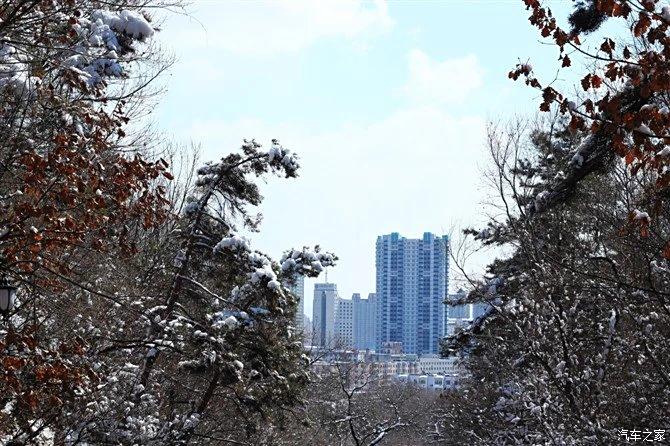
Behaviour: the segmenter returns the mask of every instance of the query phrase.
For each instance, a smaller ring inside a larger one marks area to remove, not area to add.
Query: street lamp
[[[0,312],[6,315],[13,309],[15,300],[15,296],[17,288],[9,283],[9,282],[5,277],[0,280]]]

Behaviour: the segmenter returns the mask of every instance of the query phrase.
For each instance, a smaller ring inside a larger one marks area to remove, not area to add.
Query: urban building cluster
[[[313,293],[313,308],[311,320],[303,315],[305,294],[304,278],[299,278],[292,291],[301,299],[296,324],[305,327],[307,343],[314,349],[339,352],[335,362],[346,360],[359,362],[361,367],[375,368],[384,378],[394,377],[406,382],[412,382],[432,388],[451,387],[457,382],[454,360],[439,358],[440,341],[471,322],[487,310],[487,303],[448,305],[466,297],[463,290],[449,295],[449,238],[426,232],[421,239],[404,238],[397,233],[379,236],[376,242],[376,290],[365,298],[355,292],[350,299],[341,297],[334,282],[315,283]],[[319,362],[325,369],[333,358],[325,355]]]
[[[432,354],[421,355],[388,353],[389,348],[383,354],[370,351],[330,349],[310,346],[310,354],[318,360],[313,363],[313,371],[318,374],[329,372],[344,372],[357,385],[368,383],[389,382],[393,381],[414,384],[430,390],[442,390],[456,387],[462,375],[459,369],[456,357],[442,358],[438,355]]]

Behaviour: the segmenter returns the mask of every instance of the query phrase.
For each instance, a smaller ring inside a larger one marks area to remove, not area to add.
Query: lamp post
[[[6,278],[0,279],[0,311],[6,318],[14,307],[15,297],[17,287],[13,286],[9,282]]]

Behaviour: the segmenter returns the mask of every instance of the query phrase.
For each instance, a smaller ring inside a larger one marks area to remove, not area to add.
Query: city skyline
[[[352,293],[351,298],[340,297],[336,283],[328,281],[326,274],[323,283],[315,283],[313,291],[312,338],[305,341],[322,348],[348,349],[383,352],[389,343],[399,345],[403,354],[433,355],[438,353],[440,340],[458,330],[463,329],[487,312],[490,307],[489,303],[462,303],[468,292],[461,288],[453,293],[449,292],[449,237],[425,232],[421,239],[411,239],[394,233],[378,236],[375,260],[376,282],[376,292],[363,299],[359,293]],[[304,279],[291,288],[293,292],[302,297],[298,310],[303,309],[305,300]]]
[[[375,350],[374,341],[375,337],[376,319],[375,293],[370,293],[367,299],[361,299],[360,294],[355,292],[349,299],[340,297],[337,288],[337,284],[330,282],[316,283],[313,290],[313,309],[311,330],[308,330],[308,336],[305,340],[306,343],[321,347],[368,350]],[[306,315],[304,320],[308,319]]]
[[[338,295],[347,296],[352,296],[356,294],[363,296],[366,295],[374,295],[376,291],[376,274],[374,266],[371,268],[372,272],[371,280],[373,285],[367,285],[367,290],[365,285],[351,285],[348,290],[343,288],[339,280],[333,279],[333,275],[337,277],[337,268],[341,266],[341,261],[338,261],[338,265],[332,268],[326,267],[323,274],[319,277],[315,279],[309,278],[304,278],[303,286],[304,290],[313,289],[316,284],[338,284]],[[303,315],[311,318],[313,314],[313,299],[305,297],[302,304]],[[376,255],[376,237],[371,241],[370,258],[374,259]],[[417,234],[434,233],[431,231],[417,231],[412,232]],[[342,299],[351,299],[344,297],[339,297]],[[360,257],[364,257],[362,254]]]
[[[437,236],[430,232],[424,232],[420,239],[407,238],[395,232],[377,237],[375,255],[375,292],[368,295],[368,299],[361,299],[360,293],[352,293],[351,300],[339,296],[337,284],[328,281],[328,276],[324,275],[324,283],[315,283],[312,304],[312,339],[307,341],[315,345],[336,347],[381,350],[385,342],[401,342],[404,353],[434,354],[439,352],[440,340],[445,335],[449,313],[446,303],[451,296],[449,292],[449,235]],[[472,309],[468,308],[468,315],[459,313],[458,317],[472,319]],[[307,299],[303,298],[298,311],[303,307]],[[451,311],[459,312],[458,307]],[[302,291],[304,297],[304,284]]]

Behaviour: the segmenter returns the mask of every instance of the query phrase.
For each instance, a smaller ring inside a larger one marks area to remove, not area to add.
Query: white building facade
[[[335,343],[338,348],[350,348],[354,347],[354,302],[351,300],[338,298],[336,302],[335,317]]]
[[[443,358],[437,355],[422,355],[418,360],[418,366],[420,373],[427,374],[438,374],[449,375],[458,373],[459,370],[457,366],[455,357]]]

